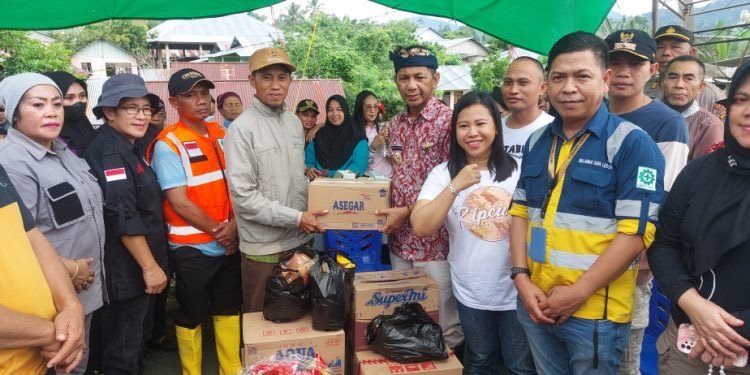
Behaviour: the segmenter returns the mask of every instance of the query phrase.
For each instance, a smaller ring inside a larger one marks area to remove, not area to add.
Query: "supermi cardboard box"
[[[358,371],[353,375],[380,375],[403,374],[420,374],[443,375],[461,375],[463,367],[460,362],[456,357],[454,353],[450,353],[448,359],[444,360],[435,360],[416,363],[402,364],[391,360],[372,351],[356,352],[356,359]]]
[[[307,315],[299,320],[287,323],[275,323],[264,319],[262,312],[243,314],[244,364],[246,366],[254,363],[263,358],[282,358],[294,354],[306,355],[312,357],[317,353],[323,358],[333,375],[343,375],[345,367],[345,344],[344,331],[317,331],[313,329],[311,316]]]
[[[310,183],[308,189],[308,210],[328,210],[328,214],[317,218],[318,222],[326,229],[359,230],[376,230],[382,228],[385,222],[385,216],[374,214],[378,210],[388,208],[390,199],[390,180],[379,180],[364,178],[351,180],[323,178],[318,178]]]
[[[352,320],[348,334],[350,342],[354,351],[368,350],[366,339],[367,325],[374,318],[381,314],[392,314],[395,308],[407,302],[415,302],[420,303],[437,324],[438,320],[439,310],[439,290],[436,282],[421,269],[411,269],[409,270],[356,273],[354,281],[354,300],[352,304]]]

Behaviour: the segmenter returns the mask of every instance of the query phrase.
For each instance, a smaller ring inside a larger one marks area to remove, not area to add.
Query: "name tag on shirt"
[[[547,232],[545,228],[537,227],[531,227],[531,238],[529,246],[529,253],[530,258],[536,262],[542,263],[546,263],[546,250]]]
[[[111,182],[121,180],[126,180],[127,178],[125,170],[125,168],[120,167],[122,168],[117,168],[105,170],[104,172],[105,178],[107,182]]]

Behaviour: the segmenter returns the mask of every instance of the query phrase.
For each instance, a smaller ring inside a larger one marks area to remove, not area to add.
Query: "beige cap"
[[[292,73],[296,70],[295,66],[292,64],[287,53],[283,49],[272,47],[266,47],[268,48],[263,48],[256,51],[252,54],[249,60],[249,69],[251,74],[256,71],[272,65],[279,64],[286,66]]]

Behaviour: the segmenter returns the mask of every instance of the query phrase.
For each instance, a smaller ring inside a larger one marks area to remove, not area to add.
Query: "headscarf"
[[[711,194],[696,194],[689,205],[696,207],[684,219],[683,228],[690,228],[700,234],[691,248],[693,263],[687,266],[698,275],[716,266],[724,254],[750,241],[750,233],[747,229],[747,224],[750,220],[750,150],[741,146],[731,133],[729,123],[729,113],[738,88],[750,78],[750,61],[740,67],[735,73],[728,92],[727,107],[724,136],[725,147],[707,156],[715,163],[708,163],[705,168],[719,168],[721,172],[711,174],[711,181],[703,181],[704,184],[710,184]]]
[[[36,73],[22,73],[6,77],[0,84],[0,102],[5,103],[6,115],[6,119],[13,127],[16,115],[16,111],[21,99],[26,92],[34,86],[43,85],[49,85],[57,89],[61,96],[63,95],[55,82],[46,76]]]
[[[217,109],[223,109],[224,101],[230,97],[236,97],[240,102],[241,104],[241,99],[239,95],[237,93],[230,91],[229,91],[219,95],[216,99]]]
[[[343,109],[344,121],[338,126],[331,124],[327,117],[325,124],[316,134],[314,141],[316,159],[321,166],[330,170],[336,170],[343,166],[352,155],[354,149],[359,142],[365,138],[364,133],[355,127],[352,121],[347,101],[343,96],[337,95],[333,95],[326,102],[326,111],[332,101],[338,102]]]
[[[86,114],[86,103],[79,102],[70,106],[64,106],[65,120],[61,131],[60,136],[66,143],[70,149],[74,151],[77,155],[81,156],[95,136],[95,131]],[[87,84],[84,81],[66,72],[58,71],[43,73],[53,80],[57,84],[64,96],[67,92],[70,86],[74,83],[80,84],[88,96]]]

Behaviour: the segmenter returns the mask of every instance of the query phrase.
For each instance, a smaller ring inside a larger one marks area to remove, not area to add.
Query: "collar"
[[[10,127],[5,141],[14,143],[20,146],[36,159],[37,161],[40,160],[48,154],[55,155],[64,151],[68,147],[65,143],[55,138],[52,143],[52,150],[50,150],[41,145],[13,127]]]
[[[115,143],[121,147],[129,151],[135,151],[136,147],[135,143],[132,143],[109,124],[106,123],[99,128],[99,132],[103,132],[110,137],[115,140]]]
[[[179,121],[174,124],[175,127],[179,127],[193,134],[199,138],[205,138],[212,139],[223,138],[224,134],[223,128],[215,122],[205,121],[204,123],[206,127],[207,136],[202,135],[196,131],[190,126],[181,121]]]
[[[433,121],[437,117],[440,107],[444,105],[432,95],[427,103],[419,113],[415,119],[410,121],[417,121],[420,117],[424,118],[427,122]],[[404,113],[408,121],[409,118],[409,112],[407,107]]]
[[[583,128],[575,137],[577,137],[587,130],[593,133],[596,137],[601,138],[603,137],[607,127],[609,118],[612,116],[608,110],[604,102],[602,102],[597,110],[592,117]],[[552,133],[563,139],[566,139],[562,127],[562,118],[558,115],[556,115],[552,123],[551,129]]]
[[[681,113],[684,118],[686,118],[696,113],[700,110],[700,107],[696,100],[693,100],[691,104],[686,110]]]
[[[287,108],[286,103],[282,104],[281,108],[272,108],[268,106],[263,103],[254,95],[251,104],[254,108],[262,114],[268,116],[281,116],[285,112]]]

